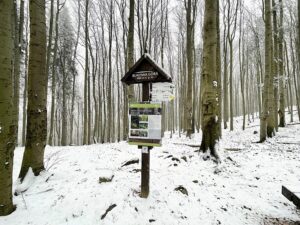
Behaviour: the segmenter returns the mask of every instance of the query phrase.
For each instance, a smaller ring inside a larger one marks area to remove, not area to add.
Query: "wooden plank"
[[[142,158],[141,173],[142,171],[141,180],[141,197],[143,198],[147,198],[149,194],[149,188],[150,170],[150,152],[148,148],[149,147],[145,147],[147,148],[147,152],[142,152]]]
[[[300,208],[300,188],[297,189],[293,188],[288,188],[284,186],[282,186],[282,195],[283,195],[289,200],[293,202],[297,207],[298,208]]]

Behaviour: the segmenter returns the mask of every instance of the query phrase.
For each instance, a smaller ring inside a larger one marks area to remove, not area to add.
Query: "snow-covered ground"
[[[47,147],[45,162],[47,170],[38,177],[29,177],[26,183],[31,184],[28,190],[22,194],[14,197],[14,201],[17,206],[17,210],[9,216],[0,218],[0,225],[21,225],[25,224],[40,225],[58,225],[62,224],[79,225],[111,224],[128,225],[155,224],[197,224],[205,225],[226,224],[230,225],[257,224],[298,224],[300,220],[300,211],[281,194],[281,185],[287,185],[300,186],[300,124],[288,124],[286,128],[281,128],[275,137],[262,144],[254,143],[259,140],[259,130],[258,121],[251,123],[245,131],[241,131],[241,122],[238,118],[235,124],[236,128],[234,132],[223,131],[220,155],[222,159],[222,164],[218,169],[213,161],[202,161],[202,153],[197,152],[198,148],[190,146],[200,144],[201,134],[197,134],[192,140],[174,135],[172,139],[168,138],[170,134],[166,133],[162,147],[151,150],[150,194],[147,200],[139,197],[140,185],[140,163],[127,166],[122,166],[127,160],[140,159],[141,152],[134,146],[130,146],[125,142],[111,144],[71,147]],[[18,148],[15,153],[14,179],[16,180],[20,167],[23,148]],[[113,181],[99,183],[99,177],[111,179]],[[176,191],[177,187],[185,188],[187,193]],[[14,186],[24,190],[15,182]],[[111,211],[105,213],[110,206]]]

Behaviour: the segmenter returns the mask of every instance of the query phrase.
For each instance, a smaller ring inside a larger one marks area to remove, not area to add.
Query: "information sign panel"
[[[144,146],[161,146],[161,117],[162,109],[160,103],[134,103],[130,104],[129,111],[129,144]]]
[[[171,83],[153,83],[152,85],[152,89],[151,93],[152,101],[154,102],[158,102],[169,101],[173,100],[175,96],[174,95],[174,85]]]

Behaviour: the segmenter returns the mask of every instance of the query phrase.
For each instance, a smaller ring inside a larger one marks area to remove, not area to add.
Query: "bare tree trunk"
[[[88,131],[88,93],[89,67],[89,63],[88,44],[88,16],[89,4],[89,0],[86,0],[85,9],[85,69],[84,88],[84,121],[83,140],[83,144],[85,145],[89,144],[89,140]]]
[[[280,100],[279,119],[279,125],[280,127],[284,127],[286,126],[285,115],[285,101],[286,85],[286,81],[284,71],[284,66],[283,61],[284,63],[284,59],[283,54],[284,56],[283,49],[283,4],[282,0],[279,0],[280,15],[279,20],[279,41],[278,39],[279,45],[279,53],[278,57],[279,71],[280,93],[280,97],[279,102]],[[290,86],[290,81],[289,84]]]
[[[223,94],[224,98],[223,105],[223,115],[224,129],[227,129],[228,115],[228,64],[228,43],[226,35],[227,26],[225,22],[224,24],[224,30],[223,49],[223,56],[224,54],[223,65],[224,76],[223,79]]]
[[[204,28],[203,43],[203,66],[201,88],[202,93],[201,94],[202,98],[201,102],[202,108],[202,129],[203,133],[202,138],[200,149],[204,151],[210,150],[212,155],[219,161],[219,157],[216,150],[216,144],[220,137],[218,125],[218,108],[218,87],[216,69],[217,28],[217,11],[218,13],[217,5],[217,1],[205,0]]]
[[[262,116],[260,122],[260,142],[264,142],[266,140],[267,136],[272,136],[273,131],[274,127],[272,128],[270,123],[268,122],[267,124],[267,121],[271,115],[270,114],[269,105],[270,98],[272,94],[271,84],[272,62],[272,34],[271,13],[271,0],[265,0],[265,73],[263,95],[263,111]]]
[[[216,59],[216,72],[217,76],[218,94],[218,123],[219,133],[220,139],[222,136],[222,89],[221,66],[221,60],[220,33],[220,22],[219,13],[220,15],[219,8],[219,0],[217,0],[217,7],[216,18],[217,40]]]
[[[46,144],[47,134],[47,85],[46,62],[46,29],[45,4],[45,0],[33,0],[29,2],[30,12],[30,48],[28,74],[28,100],[27,119],[28,123],[27,128],[26,144],[21,169],[19,176],[23,180],[31,166],[34,175],[38,175],[44,168],[44,152]]]
[[[292,35],[290,35],[290,42],[291,48],[290,46],[291,56],[293,70],[292,71],[294,83],[295,94],[296,96],[296,100],[298,115],[299,120],[300,118],[300,100],[299,91],[297,85],[296,69],[296,65],[297,63],[295,57],[296,57],[295,54],[296,54],[293,49],[294,49],[294,47],[292,39]]]
[[[23,42],[27,43],[25,45],[25,51],[24,68],[25,68],[24,75],[24,83],[23,102],[23,114],[22,119],[23,117],[22,126],[22,146],[25,146],[26,136],[27,112],[27,100],[28,82],[28,75],[27,71],[28,59],[28,34],[27,36],[28,29],[28,25],[29,21],[27,20],[26,19],[25,41]],[[23,16],[24,18],[24,15]]]
[[[61,144],[62,146],[66,146],[67,144],[67,101],[66,97],[67,87],[67,77],[65,65],[66,63],[66,57],[64,53],[61,54],[62,60],[61,58],[62,72],[62,77],[63,75],[62,84],[62,123],[62,129]],[[64,48],[63,52],[67,51]]]
[[[135,14],[134,16],[135,8],[135,2],[134,0],[130,0],[130,9],[128,30],[127,47],[127,69],[129,70],[134,64],[134,24],[135,24],[134,20]],[[132,85],[126,86],[128,85],[123,84],[123,88],[125,88],[125,94],[127,94],[126,98],[124,98],[124,129],[123,138],[127,140],[128,132],[129,132],[128,127],[128,103],[130,103],[134,101],[134,86]]]
[[[193,79],[194,81],[193,74],[194,64],[193,49],[194,49],[193,42],[194,44],[193,36],[195,21],[195,16],[197,1],[187,0],[185,0],[186,20],[187,33],[186,34],[186,41],[187,63],[187,86],[186,90],[187,94],[185,104],[185,122],[187,134],[187,137],[191,138],[191,136],[194,132],[193,115]]]
[[[245,43],[244,37],[244,33],[242,21],[242,16],[241,14],[240,16],[240,24],[239,46],[239,56],[240,74],[241,90],[242,100],[242,104],[243,122],[242,129],[245,130],[246,111],[245,102],[245,50],[244,41]],[[242,10],[241,8],[241,13],[242,15]]]
[[[116,45],[116,58],[117,76],[117,107],[117,141],[119,142],[121,138],[121,106],[120,108],[121,100],[120,84],[121,80],[121,73],[120,75],[121,65],[119,68],[120,55],[120,50],[119,41],[117,33],[117,25],[115,20],[114,22],[114,30]]]
[[[234,115],[233,108],[233,101],[234,103],[233,94],[233,62],[233,43],[235,36],[237,20],[237,13],[239,2],[238,0],[235,2],[236,4],[235,8],[233,10],[234,14],[232,16],[231,13],[232,10],[231,5],[231,1],[227,0],[227,37],[229,45],[230,62],[229,79],[229,85],[230,93],[229,91],[230,107],[230,131],[233,131],[233,113]]]
[[[48,78],[50,74],[50,61],[52,48],[52,44],[53,26],[54,8],[54,0],[51,0],[50,5],[50,17],[49,26],[48,41],[47,50],[46,67],[46,71]],[[59,10],[57,7],[57,11]],[[57,24],[56,25],[57,27]],[[57,34],[56,35],[57,37]]]
[[[70,127],[70,144],[73,144],[73,135],[74,117],[75,99],[75,95],[76,77],[76,72],[75,68],[73,68],[72,74],[73,72],[72,90],[72,99],[71,108]],[[79,40],[80,31],[81,23],[81,14],[80,16],[81,6],[80,1],[78,1],[78,9],[77,13],[78,19],[78,24],[76,38],[75,48],[73,58],[74,67],[75,67],[75,61],[77,57],[77,51]],[[78,113],[79,115],[79,112]]]
[[[108,56],[109,65],[108,70],[108,79],[107,98],[107,103],[108,115],[107,119],[108,127],[107,134],[108,132],[108,142],[112,142],[113,131],[113,127],[112,113],[113,115],[112,108],[112,80],[113,82],[112,75],[112,50],[113,30],[113,4],[111,0],[110,5],[110,13],[108,29],[109,29],[109,37]]]
[[[56,67],[55,62],[57,57],[58,45],[58,39],[59,35],[58,28],[58,23],[60,10],[59,9],[59,1],[61,0],[57,0],[57,9],[55,19],[55,40],[53,52],[54,52],[53,58],[52,69],[51,75],[52,73],[51,92],[51,99],[50,126],[50,132],[48,140],[48,142],[50,145],[54,145],[54,135],[55,111],[56,111],[55,106],[56,86]]]
[[[287,75],[288,79],[288,83],[289,97],[290,101],[289,101],[291,109],[290,112],[291,110],[291,117],[290,122],[293,122],[293,100],[292,89],[291,80],[292,78],[290,73],[289,58],[287,46],[285,41],[284,42],[285,57],[286,56],[285,58]]]
[[[298,1],[298,41],[297,45],[298,53],[298,65],[300,71],[300,4],[299,0]],[[299,104],[300,106],[300,90],[299,90],[300,88],[298,87],[298,102],[297,100],[298,107],[298,111],[299,121],[300,119],[300,109]],[[300,74],[298,71],[298,82],[299,80],[298,84],[299,86],[300,78]],[[295,81],[296,83],[296,80]]]
[[[14,20],[12,24],[13,24],[14,30],[14,38],[13,36],[14,44],[14,57],[13,55],[14,60],[14,64],[13,68],[14,74],[13,78],[14,84],[14,105],[16,113],[15,114],[16,118],[15,120],[16,124],[16,128],[17,130],[15,134],[16,144],[18,144],[18,131],[19,111],[19,99],[20,79],[20,57],[22,49],[21,48],[21,39],[22,35],[20,32],[20,27],[22,22],[23,24],[23,20],[21,23],[19,16],[18,18],[17,1],[14,1],[14,5],[13,10],[14,14],[13,16]],[[24,4],[23,2],[23,6],[24,8]]]
[[[1,79],[0,86],[0,172],[0,216],[5,216],[11,213],[15,210],[15,206],[13,204],[12,189],[13,163],[14,151],[16,143],[15,134],[16,136],[16,113],[13,101],[14,91],[12,80],[13,72],[13,40],[13,32],[12,28],[13,20],[12,14],[13,10],[13,1],[0,1],[0,28],[1,32],[0,37],[0,81]]]
[[[229,93],[230,105],[230,131],[233,131],[233,101],[233,45],[232,41],[229,41],[230,57],[230,65],[229,82],[229,89],[230,89]]]

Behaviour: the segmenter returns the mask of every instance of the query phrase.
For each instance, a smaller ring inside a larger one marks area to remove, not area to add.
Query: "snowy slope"
[[[192,141],[175,135],[172,139],[164,138],[162,147],[151,150],[150,194],[147,200],[139,198],[140,182],[140,163],[121,167],[128,160],[140,158],[140,150],[135,146],[130,146],[125,142],[109,144],[73,147],[46,147],[46,162],[47,170],[41,176],[27,179],[31,185],[28,190],[13,199],[18,208],[12,215],[0,218],[0,225],[20,225],[24,224],[41,225],[47,224],[52,225],[68,224],[73,225],[113,224],[127,225],[154,224],[199,224],[203,225],[218,224],[238,225],[247,224],[284,224],[277,221],[300,221],[300,211],[290,202],[281,195],[281,185],[287,184],[300,186],[300,124],[294,124],[280,129],[275,138],[269,140],[263,144],[254,143],[259,140],[259,133],[253,135],[254,131],[259,131],[258,121],[250,124],[246,131],[240,131],[241,121],[237,118],[236,130],[232,132],[224,131],[221,145],[222,149],[220,153],[222,160],[221,166],[216,171],[216,165],[211,161],[202,161],[202,153],[196,152],[198,148],[187,146],[200,144],[201,134],[196,134]],[[18,148],[15,153],[14,179],[16,180],[20,167],[23,148]],[[113,181],[99,184],[99,177],[113,177]],[[188,196],[173,189],[181,185],[186,188]],[[107,214],[103,216],[110,206],[114,206]]]

